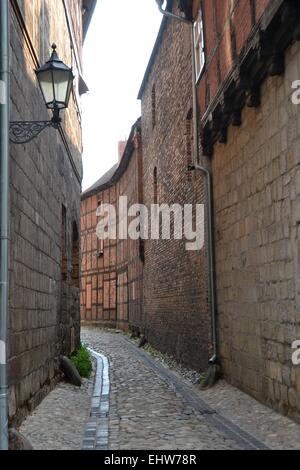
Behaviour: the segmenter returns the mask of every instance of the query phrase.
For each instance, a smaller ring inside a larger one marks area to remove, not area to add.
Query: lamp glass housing
[[[36,71],[37,78],[41,89],[46,106],[49,109],[63,109],[68,107],[73,84],[74,76],[71,68],[64,64],[58,57],[55,44],[52,46],[53,52],[49,61],[43,66]]]

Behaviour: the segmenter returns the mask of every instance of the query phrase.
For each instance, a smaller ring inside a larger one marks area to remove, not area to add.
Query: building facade
[[[27,145],[10,144],[10,204],[11,226],[9,324],[9,415],[12,423],[18,423],[36,406],[55,384],[59,377],[60,355],[70,353],[79,345],[80,337],[79,287],[80,261],[80,200],[82,173],[82,151],[80,94],[87,89],[82,76],[82,45],[95,3],[91,1],[47,0],[10,0],[11,84],[11,121],[47,120],[51,118],[46,109],[35,75],[34,71],[49,59],[52,42],[56,42],[58,55],[67,64],[73,67],[75,78],[69,109],[65,111],[61,130],[48,129]]]
[[[143,279],[143,244],[141,239],[134,240],[119,236],[102,240],[97,235],[97,226],[101,220],[100,211],[102,205],[109,204],[116,209],[115,228],[118,235],[121,223],[126,222],[127,210],[124,218],[119,216],[122,199],[126,197],[126,204],[128,208],[135,204],[141,204],[143,199],[142,182],[142,161],[140,120],[132,128],[128,143],[119,145],[120,156],[119,161],[113,168],[82,195],[81,212],[82,273],[81,290],[81,319],[85,323],[128,330],[128,329],[137,330],[141,327],[143,310],[142,305]]]
[[[202,152],[211,158],[213,181],[219,344],[220,357],[225,378],[256,398],[299,420],[300,416],[300,370],[292,362],[292,343],[300,336],[299,297],[299,130],[298,126],[300,107],[292,103],[293,82],[299,79],[300,69],[299,1],[242,0],[234,2],[224,0],[184,2],[188,12],[191,7],[200,32],[200,54],[198,49],[198,94],[201,117]]]
[[[166,204],[170,207],[174,204],[178,204],[183,208],[185,204],[206,204],[205,181],[202,176],[191,171],[190,167],[194,159],[193,148],[192,56],[190,26],[164,18],[139,94],[142,106],[143,173],[144,203],[149,208],[154,204]],[[145,317],[145,331],[148,341],[156,348],[175,357],[180,362],[200,370],[206,369],[211,352],[211,335],[209,307],[206,245],[199,251],[187,251],[186,240],[176,240],[171,232],[171,240],[145,240],[144,288],[143,297]],[[178,1],[168,2],[168,9],[177,15],[181,14]]]

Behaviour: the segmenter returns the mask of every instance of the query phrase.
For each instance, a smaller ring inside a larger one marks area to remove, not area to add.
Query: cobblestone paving
[[[195,411],[176,390],[155,372],[152,367],[128,341],[120,334],[93,328],[83,328],[81,340],[94,350],[109,358],[110,373],[109,450],[165,450],[238,449],[245,447],[238,440],[231,438],[229,434],[215,427],[214,418]],[[23,424],[20,430],[31,442],[35,450],[81,450],[90,414],[94,380],[85,380],[82,389],[61,382]],[[212,389],[203,392],[187,378],[194,375],[172,364],[172,372],[193,391],[194,395],[207,404],[207,408],[215,410],[218,416],[223,416],[259,440],[271,449],[300,449],[300,426],[257,402],[247,395],[224,382],[220,382]]]
[[[169,450],[233,449],[240,448],[236,442],[220,432],[210,425],[203,416],[194,412],[171,387],[156,374],[138,355],[133,353],[129,345],[121,335],[100,330],[84,328],[82,332],[82,338],[85,343],[94,350],[107,356],[110,362],[111,386],[109,428],[109,449],[113,450],[140,449]]]
[[[271,409],[261,404],[248,395],[230,385],[224,381],[220,381],[216,386],[209,390],[202,391],[198,391],[200,397],[204,400],[217,411],[248,432],[254,435],[272,449],[277,450],[283,449],[286,450],[300,450],[300,425],[290,419],[275,412]]]
[[[84,328],[82,333],[83,340],[91,347],[109,357],[111,369],[111,387],[110,434],[109,449],[178,449],[182,450],[213,449],[234,449],[238,448],[237,444],[215,430],[202,416],[196,413],[162,380],[150,369],[143,362],[138,355],[134,355],[126,340],[121,335],[97,329],[90,329]],[[300,449],[300,425],[266,407],[244,393],[223,381],[219,382],[213,389],[203,391],[190,383],[177,371],[173,369],[176,375],[186,382],[200,398],[219,413],[256,438],[272,449]]]
[[[246,394],[224,381],[220,381],[212,388],[207,390],[203,390],[198,386],[193,387],[194,392],[211,407],[223,416],[263,442],[271,449],[300,450],[300,425],[276,412],[270,408],[261,404],[250,396]],[[200,377],[199,373],[181,366],[171,357],[154,351],[154,354],[158,357],[164,366],[168,368],[190,386],[196,384]],[[146,346],[146,350],[153,353],[151,347]]]
[[[43,401],[37,408],[32,415],[28,417],[21,427],[20,432],[30,441],[33,446],[34,450],[81,450],[86,424],[90,411],[91,401],[91,397],[93,393],[93,380],[84,380],[83,386],[79,388],[63,382],[58,385]]]

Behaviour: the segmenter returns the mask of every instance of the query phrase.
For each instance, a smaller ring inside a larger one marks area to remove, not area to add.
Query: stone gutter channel
[[[140,349],[127,338],[123,337],[122,338],[132,350],[133,354],[137,354],[143,361],[150,368],[163,380],[180,395],[186,403],[202,416],[219,432],[235,441],[243,450],[270,450],[264,443],[223,416],[211,407],[194,392],[194,390],[158,361],[154,359],[147,353]],[[97,369],[95,381],[94,393],[92,399],[90,419],[87,424],[82,450],[108,450],[109,444],[109,413],[110,401],[109,397],[110,391],[109,366],[108,358],[90,349],[88,349],[97,362]]]
[[[109,432],[109,407],[110,403],[109,399],[110,391],[109,368],[109,362],[107,358],[101,354],[89,349],[90,354],[97,360],[97,368],[95,380],[94,392],[91,403],[91,411],[89,420],[87,424],[83,443],[82,450],[108,450]]]

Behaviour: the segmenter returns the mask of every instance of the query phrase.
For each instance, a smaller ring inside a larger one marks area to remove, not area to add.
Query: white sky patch
[[[91,185],[118,161],[118,141],[124,140],[129,136],[132,126],[141,113],[140,102],[136,99],[155,42],[162,19],[155,0],[100,0],[97,4],[84,47],[84,76],[90,91],[83,99],[84,163],[84,172],[83,191]]]
[[[0,365],[5,365],[6,363],[6,346],[5,342],[1,340],[0,343]]]

